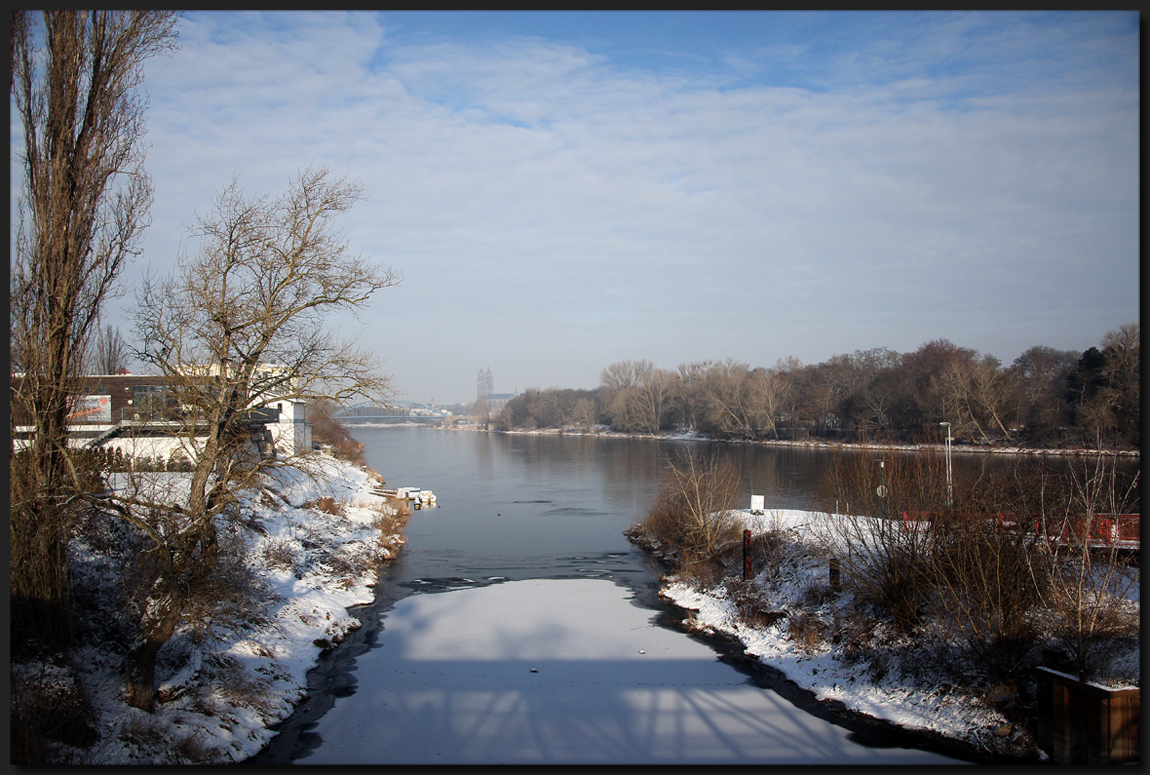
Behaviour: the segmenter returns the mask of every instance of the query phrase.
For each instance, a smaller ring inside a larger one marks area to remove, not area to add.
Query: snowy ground
[[[750,654],[785,674],[787,678],[823,699],[839,700],[851,709],[907,727],[929,729],[960,739],[980,729],[990,731],[1006,723],[1001,716],[953,694],[916,691],[901,685],[896,675],[877,682],[869,680],[858,665],[846,666],[826,644],[810,650],[790,636],[785,618],[767,627],[750,627],[740,621],[736,604],[723,585],[703,591],[683,582],[674,582],[662,590],[665,597],[681,607],[692,611],[691,625],[699,630],[726,633],[738,638]],[[755,534],[769,530],[788,530],[798,534],[812,534],[823,515],[806,511],[784,510],[756,516],[744,511],[744,522]],[[796,608],[806,591],[816,579],[824,582],[829,569],[820,564],[789,575],[776,587],[772,607],[782,611]]]
[[[308,735],[312,749],[298,764],[686,764],[943,764],[957,761],[915,749],[865,747],[851,739],[850,731],[802,711],[774,693],[759,688],[718,658],[711,648],[679,632],[655,624],[656,613],[631,603],[629,591],[603,579],[562,579],[507,582],[486,587],[407,597],[386,615],[378,647],[357,658],[355,693],[339,698]]]
[[[274,735],[268,727],[288,716],[305,690],[307,673],[324,649],[361,625],[346,609],[373,601],[377,562],[393,557],[403,539],[396,531],[380,532],[381,518],[395,513],[373,490],[374,481],[369,472],[325,455],[315,455],[321,474],[314,479],[294,471],[285,471],[275,492],[250,493],[244,512],[248,517],[243,536],[247,560],[264,582],[262,621],[244,631],[217,631],[215,640],[194,637],[189,631],[179,633],[161,650],[157,673],[160,699],[152,715],[128,706],[118,697],[123,683],[109,649],[91,645],[68,661],[87,666],[81,677],[94,702],[92,719],[101,740],[88,749],[59,750],[60,760],[94,764],[239,762],[259,751]],[[341,506],[339,515],[327,513],[311,505],[325,495]],[[14,666],[14,674],[34,672],[64,672],[49,665]],[[182,475],[166,474],[176,488]]]

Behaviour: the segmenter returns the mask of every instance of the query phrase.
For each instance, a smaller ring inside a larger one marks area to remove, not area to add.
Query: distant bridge
[[[372,404],[361,404],[334,411],[331,417],[343,424],[386,423],[392,424],[410,422],[428,424],[434,424],[442,421],[443,417],[439,415],[423,415],[397,414],[395,407],[383,406]]]
[[[407,423],[437,424],[442,422],[444,418],[437,416],[407,415],[336,415],[332,417],[345,425],[373,423],[386,423],[390,424]]]

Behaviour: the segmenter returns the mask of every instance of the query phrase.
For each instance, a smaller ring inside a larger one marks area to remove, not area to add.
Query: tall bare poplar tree
[[[102,303],[114,290],[123,262],[136,253],[153,191],[142,168],[145,98],[139,91],[145,60],[174,48],[176,16],[168,11],[72,11],[12,12],[10,89],[23,132],[23,182],[11,276],[10,336],[14,364],[23,373],[11,381],[11,407],[36,429],[28,451],[13,457],[11,488],[11,589],[14,623],[21,614],[36,616],[41,632],[59,621],[68,593],[65,542],[69,472],[66,429],[69,396]]]

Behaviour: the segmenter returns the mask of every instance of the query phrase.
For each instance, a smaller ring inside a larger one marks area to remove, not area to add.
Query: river
[[[434,491],[439,506],[414,512],[405,531],[406,543],[396,560],[382,567],[376,602],[355,613],[366,625],[320,663],[310,676],[309,697],[282,726],[279,738],[251,763],[282,763],[312,753],[323,741],[309,731],[337,699],[354,694],[356,664],[387,636],[377,624],[397,603],[415,594],[480,587],[505,581],[536,579],[603,578],[630,589],[637,603],[660,611],[658,574],[647,555],[629,543],[623,533],[650,504],[674,451],[692,444],[733,460],[740,468],[747,492],[764,495],[766,508],[814,509],[819,476],[831,461],[825,450],[809,447],[716,444],[696,441],[612,437],[451,432],[421,427],[354,427],[354,436],[365,444],[365,463],[386,477],[388,487],[415,486]],[[955,472],[1009,464],[1009,456],[955,454]]]
[[[669,459],[686,446],[704,447],[739,464],[748,494],[764,494],[766,508],[811,509],[821,468],[827,457],[810,448],[714,444],[696,441],[574,435],[449,432],[419,427],[354,427],[354,435],[365,444],[365,462],[385,477],[389,487],[418,486],[436,493],[438,506],[430,511],[415,512],[406,530],[407,545],[382,574],[379,595],[388,604],[416,590],[479,585],[494,581],[588,576],[624,582],[641,596],[658,589],[648,556],[628,542],[623,533],[651,503]]]
[[[389,487],[416,486],[436,492],[439,507],[425,512],[415,512],[406,530],[407,542],[398,559],[385,569],[379,594],[389,603],[419,588],[482,584],[494,580],[603,575],[632,585],[639,593],[655,583],[647,556],[628,542],[623,533],[650,505],[670,459],[681,449],[693,446],[735,462],[740,470],[747,495],[762,494],[766,508],[816,510],[819,481],[834,459],[825,447],[739,444],[602,436],[452,432],[420,427],[353,427],[354,436],[365,444],[365,463],[385,477]],[[952,455],[955,477],[1014,465],[1015,456],[965,452]],[[1065,458],[1051,457],[1046,463],[1055,469],[1069,464]],[[884,453],[852,451],[845,454],[881,458]],[[1136,471],[1137,459],[1122,461],[1121,465]]]

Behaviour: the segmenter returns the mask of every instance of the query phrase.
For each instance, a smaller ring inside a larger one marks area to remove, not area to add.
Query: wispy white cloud
[[[172,265],[186,225],[235,174],[252,193],[280,191],[296,168],[323,164],[362,180],[369,198],[344,221],[353,246],[403,270],[405,285],[382,294],[367,316],[367,340],[379,344],[403,388],[419,399],[467,400],[479,364],[501,374],[499,390],[532,385],[594,386],[600,368],[619,358],[647,358],[669,368],[690,360],[732,356],[761,366],[793,353],[807,362],[874,345],[907,351],[942,336],[1008,360],[1033,344],[1082,349],[1138,313],[1138,28],[1123,17],[970,14],[790,16],[710,52],[661,42],[685,56],[662,68],[612,57],[608,30],[600,47],[532,35],[484,34],[473,39],[367,13],[192,13],[182,23],[180,52],[148,64],[150,171],[158,188],[146,250],[153,269]],[[693,70],[688,60],[697,55],[711,64]]]

